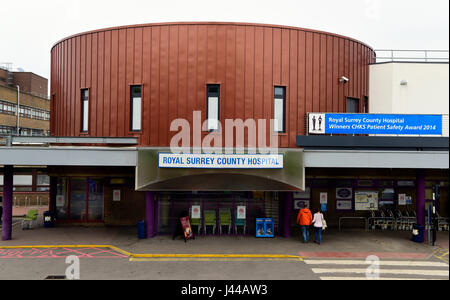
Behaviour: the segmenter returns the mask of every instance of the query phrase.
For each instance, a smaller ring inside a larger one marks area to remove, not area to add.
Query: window
[[[220,85],[207,85],[207,131],[214,131],[219,130],[220,112]]]
[[[89,93],[88,89],[83,89],[81,90],[82,110],[82,132],[86,132],[88,131],[89,117]]]
[[[56,211],[58,220],[67,220],[88,222],[91,221],[96,222],[104,220],[104,183],[103,179],[97,179],[85,177],[81,177],[77,178],[73,177],[61,177],[57,179],[56,202]]]
[[[355,98],[347,98],[346,103],[346,109],[347,113],[359,113],[359,99]]]
[[[274,90],[274,131],[277,132],[285,132],[285,106],[286,92],[286,88],[284,87],[275,87]]]
[[[140,131],[141,129],[141,118],[142,96],[142,90],[141,86],[131,86],[131,110],[130,108],[131,116],[131,130],[134,131]]]

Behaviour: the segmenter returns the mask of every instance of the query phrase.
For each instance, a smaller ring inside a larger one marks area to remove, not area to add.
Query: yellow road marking
[[[190,258],[185,257],[175,258],[133,258],[133,257],[128,260],[131,262],[254,262],[259,261],[257,262],[264,261],[296,261],[298,262],[302,260],[298,258],[239,258],[194,258],[196,257]]]
[[[199,259],[201,258],[206,259],[210,258],[219,259],[278,259],[283,260],[290,259],[294,260],[303,261],[303,257],[299,256],[289,255],[281,255],[259,254],[136,254],[128,252],[119,248],[115,246],[109,245],[20,245],[18,246],[0,246],[0,249],[19,249],[42,248],[108,248],[131,258],[141,258],[164,259],[178,259],[183,258],[192,259],[194,258]]]

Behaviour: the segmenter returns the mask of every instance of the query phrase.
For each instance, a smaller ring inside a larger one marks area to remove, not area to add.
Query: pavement
[[[0,279],[43,279],[51,275],[63,275],[67,265],[64,259],[71,254],[80,258],[81,268],[81,279],[142,279],[257,280],[277,279],[304,280],[368,279],[366,273],[368,266],[365,258],[374,254],[379,261],[380,275],[381,279],[448,279],[448,232],[438,232],[438,246],[434,247],[410,241],[411,233],[399,231],[383,231],[345,230],[341,232],[333,229],[325,231],[321,246],[311,242],[305,244],[300,241],[297,231],[292,238],[259,239],[248,236],[200,236],[186,242],[180,238],[174,240],[168,236],[159,236],[152,239],[138,240],[136,227],[105,227],[61,226],[54,228],[39,227],[31,230],[21,230],[19,224],[13,227],[13,241],[0,241]]]

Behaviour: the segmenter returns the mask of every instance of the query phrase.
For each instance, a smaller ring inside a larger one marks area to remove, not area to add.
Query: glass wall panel
[[[89,194],[88,213],[88,221],[102,221],[104,218],[104,189],[103,180],[97,179],[89,179],[89,191],[88,196]]]
[[[71,178],[70,191],[70,220],[85,220],[86,216],[86,178]]]
[[[59,220],[66,220],[68,215],[67,216],[68,208],[68,179],[65,177],[60,177],[57,182],[56,203],[56,218]]]

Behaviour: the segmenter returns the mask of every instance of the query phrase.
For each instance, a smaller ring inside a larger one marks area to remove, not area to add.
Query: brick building
[[[48,80],[40,76],[30,72],[13,72],[7,69],[0,68],[0,136],[11,134],[15,134],[17,130],[17,126],[19,127],[20,135],[30,135],[37,136],[48,135],[49,131],[50,109],[50,102],[48,96]],[[17,124],[17,105],[18,97],[20,109],[19,124]],[[18,96],[18,90],[20,91]]]
[[[20,114],[19,119],[19,131],[21,136],[45,136],[49,135],[50,110],[50,102],[48,96],[48,80],[40,76],[30,72],[13,72],[7,67],[0,67],[0,145],[5,140],[1,138],[8,135],[15,135],[17,130],[17,102],[19,97]],[[45,205],[48,201],[49,197],[49,180],[45,170],[42,168],[31,168],[27,167],[18,170],[14,177],[15,184],[14,189],[14,204],[15,208]],[[2,191],[3,180],[3,176],[0,174],[0,191]],[[19,212],[14,211],[15,214],[22,214],[25,210],[19,210]],[[18,98],[18,90],[17,86],[19,86],[20,93]],[[0,201],[2,197],[0,194]]]

